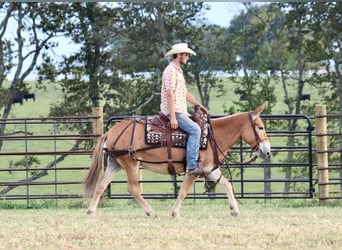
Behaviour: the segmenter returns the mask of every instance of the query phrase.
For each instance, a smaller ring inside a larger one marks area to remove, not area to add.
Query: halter
[[[259,144],[264,140],[261,140],[255,128],[255,126],[252,115],[252,112],[249,112],[248,115],[251,125],[252,129],[253,130],[256,141],[256,145],[254,146],[252,146],[252,152],[254,152],[258,150],[259,146]]]

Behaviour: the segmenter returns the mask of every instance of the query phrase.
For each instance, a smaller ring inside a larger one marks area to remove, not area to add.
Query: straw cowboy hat
[[[196,54],[192,49],[188,48],[188,47],[187,43],[179,43],[174,45],[173,45],[171,50],[168,51],[165,56],[169,56],[174,54],[183,53],[189,53],[196,56]]]

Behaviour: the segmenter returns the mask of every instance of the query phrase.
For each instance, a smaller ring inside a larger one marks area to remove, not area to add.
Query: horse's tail
[[[91,165],[83,181],[83,197],[86,198],[90,198],[93,196],[97,184],[104,174],[104,169],[103,162],[104,156],[103,149],[103,145],[105,141],[107,138],[107,133],[104,133],[98,140],[96,144],[95,148],[93,152]]]

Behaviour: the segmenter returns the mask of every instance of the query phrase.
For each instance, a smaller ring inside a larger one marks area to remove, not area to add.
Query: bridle
[[[256,145],[254,146],[252,146],[252,152],[256,152],[259,148],[259,144],[264,140],[261,140],[259,135],[258,134],[256,130],[254,120],[253,122],[252,112],[249,112],[248,115],[251,125],[256,141]]]

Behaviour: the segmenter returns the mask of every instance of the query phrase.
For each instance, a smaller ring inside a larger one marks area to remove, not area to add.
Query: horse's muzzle
[[[259,149],[257,153],[259,157],[263,158],[264,159],[270,158],[271,156],[271,150],[270,143],[268,141],[264,141],[259,144]]]

